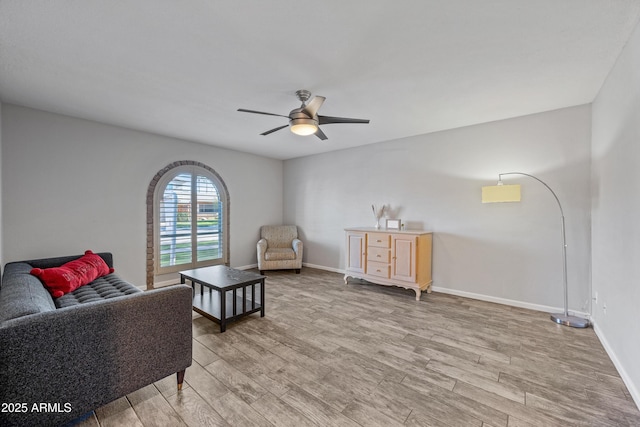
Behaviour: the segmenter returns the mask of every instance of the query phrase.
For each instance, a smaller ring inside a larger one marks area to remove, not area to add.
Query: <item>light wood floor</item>
[[[102,407],[80,426],[253,426],[503,426],[640,426],[640,413],[592,329],[574,329],[554,324],[547,314],[442,294],[424,294],[418,303],[412,291],[384,287],[351,280],[346,286],[340,274],[305,268],[299,276],[291,271],[267,272],[266,318],[256,314],[229,326],[223,335],[216,324],[194,314],[193,365],[187,370],[185,388],[177,393],[174,375]]]

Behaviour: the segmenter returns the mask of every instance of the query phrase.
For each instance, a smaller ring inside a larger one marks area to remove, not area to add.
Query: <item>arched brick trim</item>
[[[228,265],[230,252],[229,247],[229,227],[230,218],[229,214],[230,210],[230,196],[226,184],[219,174],[210,167],[200,162],[185,160],[171,163],[158,172],[151,181],[148,187],[146,200],[147,208],[146,220],[147,224],[146,270],[146,285],[148,290],[154,289],[154,261],[155,250],[154,246],[155,238],[154,234],[155,230],[154,223],[154,197],[157,184],[164,175],[177,167],[186,166],[194,166],[204,169],[216,177],[223,187],[226,198],[224,205],[223,203],[225,220],[224,227],[224,231],[226,238],[225,252],[224,259]]]

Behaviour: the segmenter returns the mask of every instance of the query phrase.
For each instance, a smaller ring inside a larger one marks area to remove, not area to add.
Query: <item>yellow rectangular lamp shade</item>
[[[521,185],[496,185],[494,186],[482,186],[482,203],[512,202],[521,202]]]

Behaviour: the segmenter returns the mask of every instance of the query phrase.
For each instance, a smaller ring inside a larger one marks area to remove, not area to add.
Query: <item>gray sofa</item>
[[[0,406],[0,426],[59,426],[76,419],[105,404],[172,374],[176,374],[180,390],[185,369],[192,364],[192,291],[189,286],[179,285],[143,292],[112,273],[59,298],[53,299],[38,278],[30,274],[30,269],[57,267],[81,255],[8,263],[4,269],[0,291]],[[111,253],[99,253],[110,268],[114,265]]]

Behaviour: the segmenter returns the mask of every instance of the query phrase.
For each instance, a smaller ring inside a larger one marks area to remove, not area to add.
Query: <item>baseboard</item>
[[[177,278],[158,282],[154,282],[154,289],[168,286],[178,284],[180,283],[180,280],[178,276]],[[233,267],[234,268],[240,270],[245,270],[250,269],[257,268],[257,264],[258,263],[250,265]]]
[[[306,267],[318,269],[332,272],[337,273],[344,274],[344,270],[318,265],[307,263],[303,263],[303,266]]]
[[[619,360],[613,349],[607,341],[606,337],[598,327],[597,323],[593,322],[593,328],[595,333],[617,370],[628,390],[638,409],[640,410],[640,391],[626,371],[623,365]]]
[[[486,295],[468,292],[433,286],[432,291],[453,295],[489,302],[522,308],[549,313],[561,313],[565,310],[560,307],[555,307],[525,302]],[[570,314],[584,318],[589,318],[590,314],[577,311],[569,311]]]
[[[328,271],[339,273],[344,273],[344,270],[318,265],[306,263],[303,263],[302,266],[305,267],[313,268]],[[258,263],[244,266],[239,266],[233,267],[240,270],[244,270],[258,268]]]
[[[175,278],[177,279],[163,281],[159,282],[154,282],[154,289],[168,286],[178,284],[180,283],[180,279],[179,278]]]
[[[258,267],[258,266],[257,262],[256,264],[252,264],[243,266],[236,266],[232,268],[234,268],[239,270],[243,270],[254,269]]]
[[[177,278],[175,279],[158,282],[154,282],[154,289],[168,286],[178,284],[179,284],[181,279]],[[255,268],[257,268],[257,264],[253,265],[243,266],[237,267],[233,267],[239,270],[245,270]]]

